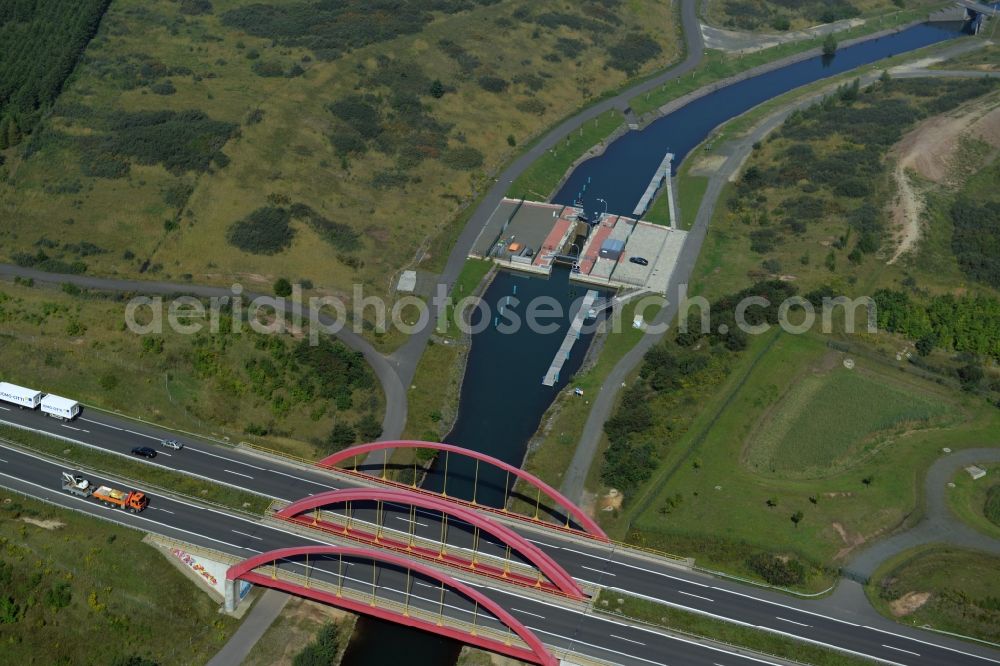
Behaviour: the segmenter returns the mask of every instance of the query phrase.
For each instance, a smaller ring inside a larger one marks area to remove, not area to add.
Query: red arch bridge
[[[242,580],[448,637],[521,660],[545,666],[555,666],[559,663],[537,636],[498,604],[479,591],[426,564],[400,556],[371,549],[339,546],[299,546],[262,553],[230,567],[226,579],[226,609],[234,610],[237,598],[236,581]]]
[[[593,518],[556,490],[534,475],[489,455],[445,443],[411,440],[388,440],[352,446],[322,459],[316,465],[384,485],[447,499],[451,502],[473,508],[479,511],[573,533],[606,542],[608,537]],[[424,449],[443,457],[442,487],[440,492],[429,491],[417,486],[418,463],[415,455],[409,483],[393,480],[389,469],[402,467],[410,471],[410,466],[393,465],[390,461],[391,453],[402,449]],[[449,467],[453,456],[473,461],[473,470],[460,479],[467,486],[471,484],[471,500],[448,493]],[[479,492],[482,485],[489,485],[503,497],[498,507],[479,501]],[[480,471],[481,465],[493,471],[494,475],[503,473],[504,481],[482,482],[487,470]],[[529,489],[524,493],[512,488],[512,481],[518,481]],[[509,504],[527,509],[527,516],[508,507]],[[381,459],[374,463],[365,462],[372,454]]]
[[[474,578],[488,577],[495,584],[534,587],[533,594],[556,594],[571,602],[585,602],[588,596],[573,577],[544,551],[499,519],[511,518],[601,541],[609,540],[593,519],[549,485],[529,473],[490,456],[448,444],[405,440],[358,445],[325,458],[317,465],[362,479],[367,487],[350,487],[312,495],[291,503],[275,502],[267,520],[280,521],[310,539],[328,541],[328,545],[291,547],[263,553],[232,566],[227,573],[226,609],[236,606],[236,580],[242,580],[435,633],[527,661],[548,666],[558,663],[537,637],[506,610],[475,587],[454,578],[449,571],[457,570]],[[416,487],[416,462],[407,483],[390,477],[390,453],[403,449],[428,449],[444,457],[441,491],[435,492]],[[471,490],[471,500],[448,493],[448,470],[454,456],[465,458],[464,490]],[[481,464],[494,481],[491,491],[500,506],[479,501]],[[508,508],[508,503],[527,508],[527,516]],[[511,487],[514,480],[530,489],[525,493]],[[358,464],[373,454],[377,462]],[[433,520],[418,521],[418,513]],[[348,468],[336,468],[349,460]]]

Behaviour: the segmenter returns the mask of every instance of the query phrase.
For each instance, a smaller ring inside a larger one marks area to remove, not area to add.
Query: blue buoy
[[[513,285],[513,292],[516,296],[517,291],[517,284]]]

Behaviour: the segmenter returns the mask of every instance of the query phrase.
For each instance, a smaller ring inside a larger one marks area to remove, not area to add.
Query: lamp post
[[[604,205],[604,211],[601,216],[601,220],[602,222],[605,216],[606,218],[608,211],[608,204],[606,200],[598,197],[597,201],[603,203]]]

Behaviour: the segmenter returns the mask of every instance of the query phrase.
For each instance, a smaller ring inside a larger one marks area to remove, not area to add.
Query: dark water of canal
[[[675,169],[689,152],[706,138],[713,128],[763,102],[803,85],[892,56],[955,37],[961,34],[956,23],[918,25],[897,33],[838,50],[832,58],[815,57],[736,83],[709,94],[653,122],[641,131],[629,132],[609,145],[604,153],[579,165],[554,198],[554,202],[569,205],[580,199],[586,211],[603,212],[605,206],[596,199],[605,199],[609,212],[630,216],[665,154],[671,151],[675,156]]]
[[[548,279],[519,273],[500,272],[482,297],[490,312],[488,318],[481,309],[472,316],[473,340],[461,392],[459,417],[445,442],[484,452],[518,467],[522,463],[527,444],[553,398],[581,364],[594,334],[592,320],[574,346],[555,387],[544,387],[542,379],[564,339],[568,326],[588,288],[569,281],[569,270],[557,268]],[[342,666],[378,666],[404,663],[408,666],[444,666],[455,663],[461,643],[362,616]],[[447,462],[447,495],[472,499],[475,484],[475,501],[500,507],[506,495],[507,474],[483,465],[477,474],[473,460],[452,455]],[[537,318],[540,324],[551,324],[551,332],[536,333],[525,324],[528,303],[544,297],[562,312],[561,317]],[[445,489],[444,456],[433,464],[422,487],[438,491]],[[517,316],[522,322],[515,332],[507,327]]]
[[[581,164],[553,200],[571,205],[580,193],[586,210],[599,210],[596,198],[606,198],[610,212],[630,215],[666,151],[675,153],[675,165],[716,126],[766,100],[813,81],[959,35],[956,25],[941,27],[924,24],[884,37],[839,50],[832,59],[812,58],[733,85],[710,94],[658,120],[639,132],[630,132],[611,144],[604,154]],[[474,335],[461,394],[458,421],[444,441],[489,454],[517,466],[521,464],[528,442],[552,400],[579,367],[593,335],[585,335],[577,343],[556,387],[544,387],[540,382],[562,341],[571,317],[567,314],[558,320],[560,332],[540,336],[523,327],[516,335],[503,335],[491,324]],[[342,666],[446,666],[455,662],[462,645],[451,640],[362,616]],[[548,279],[501,272],[483,297],[495,313],[500,302],[514,296],[523,302],[535,296],[549,296],[565,306],[584,295],[586,288],[569,282],[567,271],[557,271]],[[471,498],[475,471],[473,462],[453,456],[448,462],[447,494]],[[506,474],[480,467],[476,501],[500,506],[505,495]],[[439,491],[444,485],[443,458],[439,458],[424,486]]]

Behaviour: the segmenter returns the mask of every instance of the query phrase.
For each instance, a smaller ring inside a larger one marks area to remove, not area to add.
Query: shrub
[[[275,254],[289,247],[295,232],[289,225],[290,215],[289,209],[276,207],[264,207],[256,210],[245,218],[232,224],[227,231],[227,242],[245,252],[261,255]]]
[[[336,659],[339,649],[339,640],[337,626],[329,622],[320,629],[315,639],[293,657],[293,666],[328,666]]]
[[[45,599],[45,603],[53,609],[58,609],[67,607],[70,603],[72,599],[72,590],[71,585],[66,581],[56,583],[53,587],[46,591]]]
[[[267,61],[259,60],[253,64],[251,68],[254,73],[262,77],[281,77],[285,74],[284,69],[280,63],[275,61]]]
[[[280,297],[287,297],[292,295],[292,286],[289,280],[282,277],[275,281],[273,288],[276,295]]]
[[[466,146],[446,150],[442,155],[441,159],[443,163],[453,169],[466,171],[474,169],[482,166],[484,159],[483,154],[478,150],[472,147]]]
[[[328,453],[334,453],[343,449],[353,444],[357,441],[357,431],[347,423],[336,423],[326,441]]]
[[[653,38],[644,33],[632,32],[624,37],[619,41],[608,47],[609,57],[608,66],[623,71],[629,76],[634,76],[645,63],[660,55],[662,48]]]
[[[992,486],[988,491],[984,507],[984,516],[1000,528],[1000,484]]]
[[[371,442],[377,440],[382,433],[382,424],[371,414],[364,414],[355,425],[355,429],[362,442]]]
[[[298,219],[304,219],[321,238],[335,247],[345,251],[354,251],[360,247],[360,236],[353,228],[345,224],[334,222],[324,217],[305,204],[296,203],[292,205],[290,211],[293,218]]]
[[[541,115],[545,113],[547,107],[542,101],[535,98],[527,98],[516,103],[516,108],[520,111],[537,115]]]
[[[486,75],[479,77],[478,82],[481,88],[489,92],[497,93],[501,93],[507,90],[509,86],[509,82],[503,78],[491,75]]]
[[[169,111],[115,112],[107,118],[108,134],[81,137],[81,167],[85,174],[104,177],[121,177],[128,172],[128,157],[143,165],[161,164],[172,173],[179,174],[189,170],[207,171],[223,146],[236,133],[237,125],[212,119],[200,110]]]
[[[151,91],[156,94],[165,96],[176,94],[176,89],[170,80],[167,80],[162,82],[154,84],[150,87]]]
[[[213,8],[212,3],[208,0],[181,0],[179,9],[181,13],[192,15],[212,14]]]
[[[746,562],[748,568],[756,573],[767,582],[772,585],[785,587],[797,585],[803,582],[805,578],[805,566],[795,557],[780,557],[770,553],[759,553],[749,557]]]

